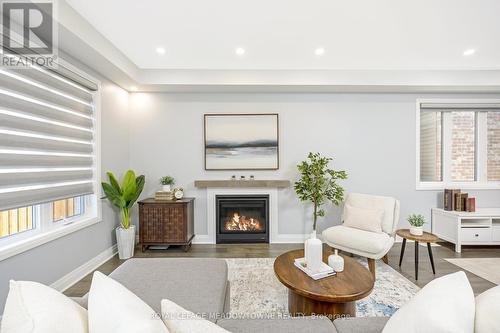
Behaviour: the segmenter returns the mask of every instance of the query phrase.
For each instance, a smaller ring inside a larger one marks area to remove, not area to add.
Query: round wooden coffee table
[[[374,279],[368,269],[363,266],[354,259],[349,257],[343,256],[345,262],[344,267],[344,271],[332,276],[318,280],[314,280],[294,265],[294,259],[304,257],[304,252],[302,249],[287,252],[277,257],[274,263],[274,270],[278,280],[288,288],[288,307],[289,311],[292,316],[308,315],[323,315],[328,316],[331,320],[341,317],[354,317],[356,313],[355,301],[364,298],[370,294],[374,286]],[[324,249],[323,256],[323,261],[326,262],[328,257],[332,252]]]

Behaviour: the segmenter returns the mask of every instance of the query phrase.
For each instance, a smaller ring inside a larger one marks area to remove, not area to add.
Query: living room
[[[0,70],[0,291],[1,333],[43,332],[500,332],[500,323],[494,310],[500,302],[500,93],[499,4],[492,1],[361,1],[346,3],[338,1],[168,1],[56,0],[52,1],[2,1],[2,66]]]

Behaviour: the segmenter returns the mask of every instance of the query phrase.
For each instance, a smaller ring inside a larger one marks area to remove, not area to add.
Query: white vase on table
[[[304,254],[307,268],[314,272],[319,271],[322,261],[322,241],[317,238],[316,234],[316,230],[313,230],[309,239],[305,241],[304,248]]]
[[[328,257],[328,265],[336,272],[342,272],[344,269],[344,258],[338,254],[338,250],[336,248],[333,254]]]

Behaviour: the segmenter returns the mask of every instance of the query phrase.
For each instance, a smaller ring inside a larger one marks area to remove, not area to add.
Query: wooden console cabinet
[[[166,201],[161,201],[150,198],[139,202],[139,235],[142,251],[146,250],[148,246],[157,245],[182,245],[186,252],[191,245],[194,234],[194,198],[184,198],[180,200]]]

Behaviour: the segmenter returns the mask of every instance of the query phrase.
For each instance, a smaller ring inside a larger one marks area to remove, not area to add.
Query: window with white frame
[[[0,259],[7,257],[2,255],[3,250],[10,250],[21,244],[23,249],[27,249],[30,241],[41,244],[43,239],[49,240],[73,231],[100,220],[100,212],[96,194],[99,187],[99,168],[98,111],[95,104],[99,96],[98,82],[68,64],[62,62],[57,69],[34,66],[27,68],[0,68]]]
[[[500,102],[429,102],[417,102],[417,188],[422,189],[441,189],[447,187],[458,187],[467,189],[500,188]]]

